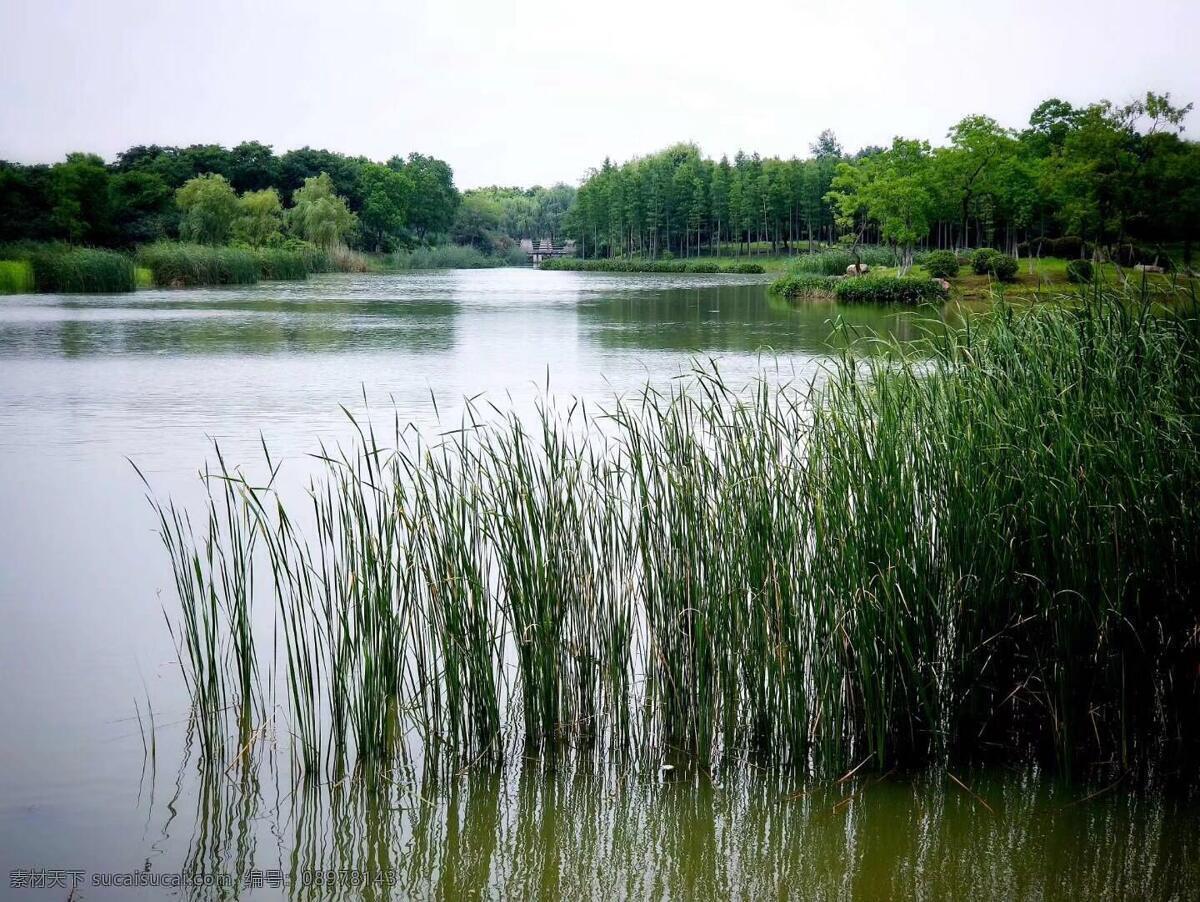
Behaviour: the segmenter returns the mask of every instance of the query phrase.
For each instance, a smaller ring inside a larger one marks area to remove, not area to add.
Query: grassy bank
[[[967,329],[932,338],[923,356],[844,356],[816,394],[760,382],[739,390],[708,370],[663,394],[654,390],[602,410],[546,408],[532,431],[514,415],[451,431],[430,447],[399,427],[385,443],[364,426],[359,447],[330,455],[308,503],[312,529],[261,480],[219,466],[206,519],[160,506],[162,532],[175,569],[179,605],[170,616],[204,747],[226,758],[268,714],[267,686],[279,687],[300,766],[311,772],[397,757],[408,732],[472,760],[498,755],[508,728],[535,748],[571,744],[612,753],[677,747],[709,764],[743,758],[838,772],[866,759],[874,769],[961,757],[1033,754],[1064,766],[1103,760],[1129,766],[1200,742],[1196,665],[1200,489],[1200,321],[1194,306],[1156,314],[1122,298],[1099,297],[1080,307],[997,308]],[[254,636],[252,607],[273,604],[278,635]]]
[[[714,259],[656,260],[641,258],[586,259],[565,257],[551,259],[541,263],[538,268],[546,270],[624,273],[719,273],[760,274],[766,271],[760,263],[725,261]]]

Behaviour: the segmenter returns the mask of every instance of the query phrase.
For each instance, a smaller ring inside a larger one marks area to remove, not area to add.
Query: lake
[[[297,786],[284,762],[259,749],[253,767],[203,772],[187,739],[187,700],[162,609],[173,610],[173,580],[135,462],[162,498],[199,499],[198,472],[218,441],[227,461],[258,460],[264,440],[298,486],[311,467],[310,453],[351,436],[345,412],[410,421],[431,433],[456,420],[464,398],[524,409],[546,394],[600,401],[687,374],[695,362],[713,360],[733,384],[767,371],[770,378],[806,383],[847,339],[831,336],[835,316],[852,332],[913,339],[930,326],[929,315],[871,308],[793,307],[768,295],[765,277],[606,275],[512,269],[314,277],[306,282],[104,296],[15,296],[0,299],[0,868],[9,874],[4,897],[66,899],[70,889],[19,890],[12,881],[48,879],[45,871],[84,872],[80,898],[576,897],[587,898],[857,897],[1196,898],[1200,893],[1200,821],[1194,788],[1063,781],[1030,765],[965,773],[879,774],[868,769],[838,784],[749,769],[711,774],[680,760],[635,776],[606,760],[519,761],[505,769],[402,770],[390,778]],[[200,886],[164,886],[183,871]]]

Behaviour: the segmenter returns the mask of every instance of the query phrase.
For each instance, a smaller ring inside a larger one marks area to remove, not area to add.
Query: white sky
[[[51,162],[76,149],[111,156],[133,144],[235,143],[256,138],[281,151],[306,144],[381,159],[415,150],[443,158],[454,168],[459,186],[576,182],[607,155],[618,161],[688,139],[713,156],[743,148],[768,155],[801,156],[822,128],[832,127],[847,148],[888,143],[895,134],[941,141],[949,125],[969,112],[986,112],[1007,125],[1021,126],[1036,103],[1053,95],[1081,103],[1106,97],[1123,101],[1150,88],[1200,103],[1200,0],[899,0],[734,2],[625,0],[508,3],[497,0],[288,0],[0,0],[0,159]],[[1197,113],[1188,134],[1200,133]]]

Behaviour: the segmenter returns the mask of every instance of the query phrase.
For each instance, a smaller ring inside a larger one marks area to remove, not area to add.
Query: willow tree
[[[280,236],[282,223],[282,205],[277,191],[273,187],[256,191],[247,191],[240,198],[238,204],[238,215],[233,224],[233,233],[240,240],[254,247],[260,247],[268,244]]]
[[[227,243],[239,212],[239,204],[237,196],[229,182],[222,175],[210,173],[189,179],[176,192],[176,203],[182,214],[180,229],[181,236],[185,239],[213,245]]]
[[[317,176],[305,179],[303,186],[294,193],[294,203],[287,216],[289,228],[298,236],[320,247],[327,249],[343,243],[357,225],[357,218],[350,210],[345,199],[335,194],[333,182],[327,173],[323,172]]]

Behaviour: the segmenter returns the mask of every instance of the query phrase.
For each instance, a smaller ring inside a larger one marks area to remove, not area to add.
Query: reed
[[[940,303],[949,297],[948,291],[938,280],[917,276],[864,275],[839,279],[834,289],[834,294],[837,300],[844,303],[863,303],[916,305],[924,303]]]
[[[405,270],[450,269],[468,269],[491,268],[513,265],[514,261],[506,257],[487,255],[472,246],[454,245],[443,245],[434,247],[421,247],[410,251],[404,250],[396,252],[389,260],[389,264],[395,268]],[[523,254],[519,254],[519,263],[524,265],[525,259]]]
[[[254,252],[246,249],[162,241],[141,247],[137,253],[137,264],[150,270],[155,286],[169,288],[182,287],[256,284],[260,277],[260,263]]]
[[[135,267],[129,257],[117,252],[88,248],[79,248],[62,245],[50,245],[33,252],[29,259],[35,290],[46,293],[109,293],[130,292],[136,289]]]
[[[0,260],[0,294],[11,294],[32,293],[35,289],[32,266],[27,260]]]
[[[1164,311],[1097,293],[1069,304],[1018,312],[1003,306],[964,327],[933,333],[920,352],[846,353],[813,385],[728,385],[713,366],[664,392],[650,388],[602,408],[541,406],[532,425],[514,413],[486,417],[469,405],[461,425],[430,444],[397,423],[385,443],[364,423],[352,447],[319,455],[326,469],[311,482],[306,518],[272,489],[272,478],[249,480],[219,463],[204,528],[193,533],[185,514],[159,504],[160,527],[177,576],[179,611],[170,619],[199,719],[230,708],[242,729],[254,715],[260,674],[285,691],[299,769],[311,773],[396,760],[414,738],[471,762],[498,755],[509,736],[544,752],[563,745],[610,754],[676,748],[710,766],[744,759],[838,771],[869,758],[874,767],[1028,751],[1067,768],[1084,761],[1146,762],[1167,749],[1194,752],[1200,738],[1196,669],[1200,487],[1200,313],[1194,303]],[[270,562],[264,591],[275,594],[280,654],[258,657],[269,644],[245,634],[254,560]]]
[[[823,276],[840,276],[845,274],[848,268],[854,264],[854,259],[848,252],[840,249],[833,249],[814,253],[797,256],[789,265],[789,271],[793,273],[818,275]]]
[[[670,260],[622,257],[598,259],[587,259],[568,257],[546,259],[538,267],[545,270],[601,272],[628,273],[698,274],[715,273],[761,274],[766,271],[761,264],[746,262],[731,263],[700,259]]]
[[[806,273],[793,273],[775,280],[769,287],[770,291],[790,299],[833,299],[838,282],[844,277],[828,276]]]

